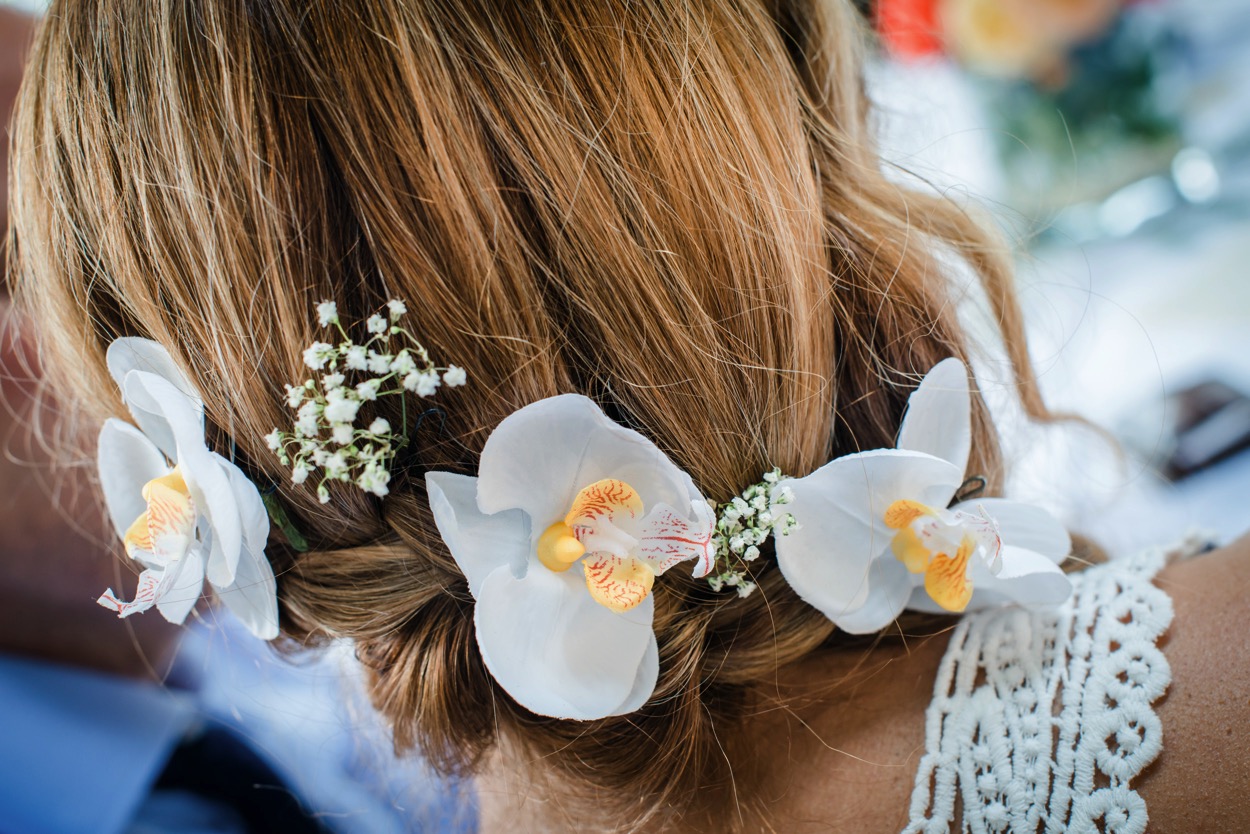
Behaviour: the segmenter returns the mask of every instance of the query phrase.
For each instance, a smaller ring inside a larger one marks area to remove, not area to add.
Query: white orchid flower
[[[1071,584],[1058,565],[1070,552],[1070,538],[1062,526],[1042,508],[997,498],[984,498],[948,506],[962,485],[971,446],[970,400],[967,368],[953,357],[936,365],[911,396],[895,449],[866,451],[838,458],[803,478],[787,480],[794,498],[787,508],[796,517],[800,528],[776,539],[778,566],[799,595],[848,633],[873,633],[891,623],[904,609],[957,612],[1009,602],[1027,605],[1058,605],[1071,594]]]
[[[574,394],[538,401],[508,416],[491,434],[481,454],[478,477],[431,471],[426,479],[433,516],[476,601],[475,628],[481,655],[491,674],[516,701],[534,713],[560,718],[590,720],[636,711],[653,693],[658,675],[658,649],[652,626],[654,578],[680,562],[695,559],[694,576],[704,576],[712,569],[714,512],[686,475],[646,438],[611,421],[591,400]]]
[[[200,597],[205,575],[222,601],[258,638],[273,639],[278,633],[275,579],[264,552],[270,525],[259,491],[235,465],[206,447],[202,399],[161,345],[146,339],[125,338],[115,341],[107,351],[107,364],[138,427],[110,418],[102,428],[98,443],[99,476],[108,512],[129,556],[143,565],[135,600],[123,603],[110,588],[98,601],[123,617],[155,607],[171,622],[182,623]]]

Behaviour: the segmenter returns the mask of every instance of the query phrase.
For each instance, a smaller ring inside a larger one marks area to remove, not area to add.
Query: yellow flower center
[[[175,467],[169,474],[149,481],[142,489],[142,496],[147,503],[147,509],[129,527],[123,539],[127,554],[133,559],[140,553],[156,554],[171,559],[179,559],[190,546],[194,533],[196,513],[193,500],[179,468]]]
[[[536,546],[538,561],[547,568],[556,572],[566,571],[581,559],[588,590],[596,601],[619,614],[641,603],[651,591],[656,574],[648,563],[631,555],[638,541],[614,523],[616,519],[635,518],[643,513],[643,503],[637,492],[626,482],[605,478],[579,490],[563,520],[551,524],[540,536]]]
[[[891,542],[892,552],[912,573],[925,575],[925,588],[933,600],[944,609],[954,612],[965,611],[973,592],[973,583],[966,578],[970,559],[977,546],[977,540],[966,531],[948,530],[938,511],[919,502],[908,500],[899,500],[890,505],[884,515],[884,522],[892,529],[898,530]],[[951,532],[959,532],[958,537],[952,536]]]

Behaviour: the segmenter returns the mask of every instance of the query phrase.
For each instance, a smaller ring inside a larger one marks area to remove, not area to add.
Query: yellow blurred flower
[[[1062,68],[1068,47],[1100,34],[1114,19],[1121,5],[1120,0],[942,0],[938,13],[948,50],[961,62],[986,74],[1011,78],[1038,78],[1051,75]]]
[[[1000,0],[945,0],[939,11],[942,28],[949,49],[962,63],[987,74],[1005,77],[1030,77],[1060,58],[1058,46],[1048,32],[1030,23],[1027,16],[1020,14],[1017,3]]]

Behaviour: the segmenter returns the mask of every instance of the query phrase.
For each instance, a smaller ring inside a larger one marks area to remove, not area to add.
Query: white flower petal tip
[[[100,481],[109,515],[130,556],[144,566],[134,601],[123,602],[109,589],[98,602],[123,617],[155,607],[171,622],[182,623],[201,596],[205,578],[252,632],[268,640],[277,636],[276,584],[264,551],[270,524],[259,491],[234,464],[207,448],[204,433],[201,397],[161,346],[146,339],[128,338],[115,341],[106,355],[109,368],[138,427],[115,420],[106,421],[99,438],[97,457]]]
[[[969,375],[962,361],[948,358],[934,367],[911,396],[896,449],[861,452],[837,459],[805,477],[789,481],[798,530],[777,540],[778,566],[797,593],[845,631],[864,634],[885,627],[907,607],[956,613],[1007,600],[1025,604],[1058,604],[1067,598],[1071,586],[1056,566],[1070,551],[1070,540],[1064,528],[1042,509],[997,498],[968,501],[947,509],[963,480],[971,445]]]
[[[898,437],[897,448],[927,453],[950,462],[962,471],[966,468],[971,448],[971,407],[968,370],[961,360],[949,358],[938,363],[925,377],[909,398],[908,405]]]
[[[715,513],[687,476],[645,437],[610,420],[589,398],[566,394],[533,403],[504,419],[486,441],[476,478],[438,471],[425,476],[431,509],[443,539],[465,575],[476,601],[475,627],[482,658],[494,678],[517,703],[536,714],[572,720],[594,720],[635,711],[652,695],[658,675],[658,653],[652,628],[654,586],[660,576],[681,562],[694,561],[696,577],[710,571]]]
[[[484,662],[494,678],[515,701],[535,714],[563,719],[589,721],[619,714],[628,706],[644,703],[654,689],[655,679],[645,663],[655,639],[652,629],[653,603],[649,596],[639,605],[620,615],[595,602],[587,591],[579,570],[556,573],[540,567],[519,581],[507,570],[496,570],[484,581],[475,611],[477,638]]]

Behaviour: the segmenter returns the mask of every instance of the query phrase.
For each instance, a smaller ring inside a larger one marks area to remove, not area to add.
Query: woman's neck
[[[755,709],[737,732],[745,734],[743,764],[735,769],[736,782],[730,795],[717,797],[703,810],[692,810],[677,821],[667,820],[648,829],[666,834],[714,830],[811,832],[897,830],[906,824],[908,801],[924,739],[924,715],[946,644],[945,633],[871,648],[822,651],[779,671],[777,680],[763,691]],[[482,834],[501,832],[577,832],[620,831],[620,820],[598,813],[596,804],[563,789],[560,777],[513,745],[501,744],[477,780]]]

